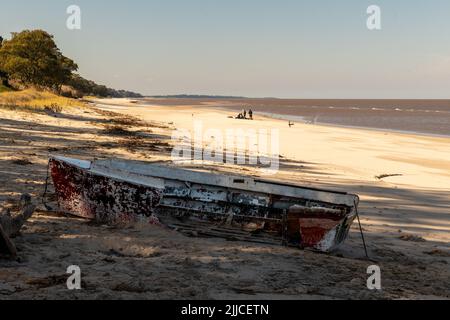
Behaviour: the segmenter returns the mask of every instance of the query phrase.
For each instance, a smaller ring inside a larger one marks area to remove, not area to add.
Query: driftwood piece
[[[15,246],[13,243],[6,234],[3,229],[1,223],[0,226],[0,259],[4,256],[15,257],[17,256],[17,251]]]
[[[31,198],[28,194],[23,194],[20,200],[20,213],[14,216],[13,217],[9,211],[0,215],[0,256],[4,256],[17,257],[17,251],[13,243],[10,238],[18,235],[22,227],[26,222],[33,214],[35,210],[36,206],[32,204]]]

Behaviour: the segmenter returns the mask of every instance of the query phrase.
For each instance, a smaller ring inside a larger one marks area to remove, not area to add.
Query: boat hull
[[[156,221],[186,234],[209,237],[221,237],[226,239],[288,245],[328,252],[338,247],[346,238],[356,215],[356,211],[359,200],[357,196],[248,179],[214,175],[127,161],[106,161],[92,162],[56,157],[50,159],[50,169],[61,210],[85,218],[113,224],[130,222],[145,218]]]

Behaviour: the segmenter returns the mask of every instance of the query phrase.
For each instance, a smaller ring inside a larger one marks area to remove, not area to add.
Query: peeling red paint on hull
[[[99,175],[91,172],[84,168],[77,167],[67,163],[53,159],[50,162],[50,168],[57,195],[60,208],[65,211],[87,219],[95,219],[101,222],[110,223],[118,223],[130,221],[135,221],[138,216],[145,216],[150,217],[153,213],[154,209],[161,199],[161,190],[139,185],[113,178]]]
[[[50,160],[50,168],[61,210],[89,219],[95,219],[104,223],[124,223],[145,217],[160,218],[163,223],[178,230],[191,232],[197,228],[198,234],[266,243],[281,243],[328,252],[339,246],[346,238],[355,217],[359,198],[354,195],[323,190],[311,189],[280,183],[202,173],[175,168],[157,166],[152,164],[124,160],[86,161],[56,157]],[[204,221],[209,227],[200,226],[192,221]]]
[[[300,236],[302,240],[302,245],[306,247],[317,246],[322,245],[321,243],[324,242],[326,243],[322,244],[326,247],[327,246],[326,241],[328,238],[333,239],[333,233],[340,225],[342,221],[336,221],[329,219],[324,219],[304,218],[299,220]]]

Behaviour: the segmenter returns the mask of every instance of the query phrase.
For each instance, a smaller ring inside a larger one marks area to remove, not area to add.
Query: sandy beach
[[[208,105],[184,102],[165,104],[159,99],[143,104],[121,99],[95,100],[95,106],[56,115],[23,113],[0,109],[0,201],[11,206],[23,192],[31,193],[39,204],[45,182],[48,154],[74,156],[86,159],[116,157],[166,163],[171,166],[172,133],[177,129],[193,130],[195,123],[202,123],[204,129],[278,130],[280,137],[280,169],[272,179],[313,187],[337,190],[357,194],[361,197],[360,214],[372,262],[365,259],[360,233],[356,223],[345,246],[330,256],[294,249],[212,239],[187,238],[175,232],[155,227],[136,225],[121,229],[104,226],[47,211],[41,206],[16,241],[20,254],[20,261],[0,262],[0,299],[18,298],[107,299],[114,298],[165,299],[260,299],[421,299],[450,298],[450,138],[418,135],[302,123],[289,127],[288,122],[255,114],[255,121],[232,120],[235,111],[224,109],[219,100]],[[218,163],[194,163],[187,167],[264,178],[259,168]],[[77,293],[65,290],[65,268],[73,264],[81,265],[85,290]],[[378,264],[382,269],[383,290],[378,292],[369,291],[366,286],[367,266]],[[111,126],[125,127],[129,134],[115,134]],[[50,195],[48,201],[55,201],[54,196]]]

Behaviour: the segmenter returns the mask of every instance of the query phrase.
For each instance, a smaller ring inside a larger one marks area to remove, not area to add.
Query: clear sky
[[[258,97],[333,98],[450,98],[450,1],[443,0],[194,0],[15,0],[2,2],[0,6],[0,34],[8,38],[11,31],[40,28],[53,34],[64,54],[78,62],[82,76],[113,87],[132,90],[151,95],[181,93],[231,95]],[[82,31],[71,31],[66,28],[66,8],[72,4],[80,5],[82,12]],[[369,31],[366,26],[367,8],[372,3],[382,8],[382,31]]]

